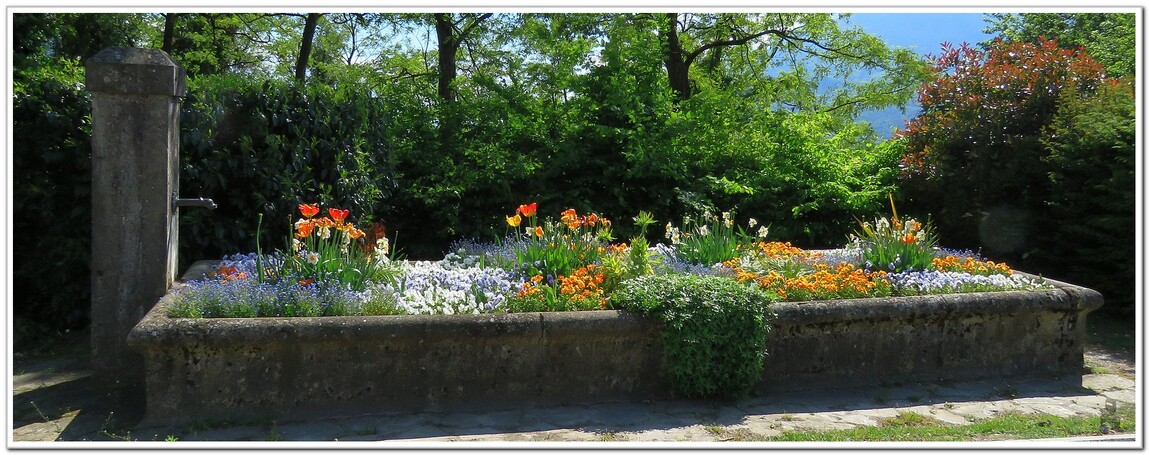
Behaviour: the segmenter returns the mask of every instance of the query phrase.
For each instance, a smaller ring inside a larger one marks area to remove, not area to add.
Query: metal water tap
[[[175,194],[173,192],[172,199],[172,206],[173,210],[177,209],[180,207],[201,207],[211,209],[216,209],[217,205],[211,198],[180,198]]]

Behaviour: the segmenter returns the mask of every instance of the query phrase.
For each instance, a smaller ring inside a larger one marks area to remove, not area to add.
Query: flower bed
[[[522,206],[507,222],[518,233],[497,244],[460,243],[440,262],[415,262],[386,259],[383,240],[357,260],[371,261],[370,270],[336,261],[357,248],[345,215],[330,226],[348,238],[325,237],[335,248],[309,243],[317,228],[297,233],[286,254],[236,256],[223,263],[201,264],[156,305],[132,332],[128,344],[143,353],[147,368],[148,416],[152,422],[247,416],[511,407],[690,396],[737,395],[753,388],[765,394],[802,387],[1080,372],[1085,314],[1101,305],[1101,296],[1092,290],[1018,273],[970,254],[936,249],[927,226],[897,218],[866,224],[846,249],[813,252],[766,240],[764,227],[753,238],[734,228],[733,215],[705,216],[682,230],[667,225],[669,243],[648,247],[640,234],[628,244],[608,244],[609,220],[568,210],[558,222],[539,222],[533,206]],[[733,327],[769,326],[764,351],[731,355],[754,340],[723,339],[727,332],[759,338],[763,332]],[[705,373],[734,370],[745,379],[725,390],[707,390]],[[671,306],[648,300],[658,295],[689,297]],[[685,280],[651,281],[660,276],[705,276],[710,281]],[[739,289],[750,291],[734,306],[720,302]],[[659,294],[642,288],[681,286],[681,291]],[[694,368],[680,359],[716,359]],[[654,221],[642,214],[635,219],[644,231]],[[742,365],[723,364],[733,357]]]

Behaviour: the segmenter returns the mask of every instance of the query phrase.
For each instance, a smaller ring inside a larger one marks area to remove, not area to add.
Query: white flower
[[[878,219],[875,223],[875,227],[877,232],[881,233],[882,232],[888,232],[890,229],[890,224],[888,220],[884,217]]]
[[[757,236],[763,239],[767,237],[768,233],[768,229],[766,226],[762,226],[758,229],[757,234]]]
[[[706,236],[704,235],[709,235],[710,231],[706,225],[701,225],[699,231],[699,235]]]
[[[376,241],[376,254],[384,257],[389,254],[389,242],[387,238],[383,237]]]
[[[309,251],[304,254],[304,258],[308,263],[313,265],[318,263],[320,257],[318,253]]]
[[[319,237],[323,239],[328,239],[331,235],[331,231],[329,227],[325,226],[321,226],[318,231]]]
[[[292,244],[293,250],[298,251],[300,251],[302,247],[302,242],[301,242],[297,239],[293,238],[292,240]]]
[[[750,228],[754,228],[758,223],[756,219],[752,218],[750,218],[749,221],[749,226]]]

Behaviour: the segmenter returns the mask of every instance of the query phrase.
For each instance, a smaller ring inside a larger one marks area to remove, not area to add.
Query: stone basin
[[[664,369],[659,322],[620,310],[466,315],[215,319],[168,318],[173,293],[169,291],[128,335],[128,346],[142,354],[146,371],[147,421],[151,424],[441,410],[499,410],[580,403],[673,399]],[[1055,289],[780,303],[774,304],[763,377],[753,393],[770,395],[794,390],[1030,376],[1077,378],[1083,368],[1086,315],[1104,303],[1098,291],[1046,279]],[[196,263],[183,278],[202,276],[212,262]]]

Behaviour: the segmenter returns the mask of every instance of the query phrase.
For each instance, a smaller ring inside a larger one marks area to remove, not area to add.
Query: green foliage
[[[19,344],[46,331],[76,329],[87,323],[90,300],[91,204],[91,95],[84,90],[84,60],[108,46],[133,45],[139,29],[138,14],[17,13],[11,15],[12,51],[12,182],[12,228],[20,240],[20,247],[12,250],[13,267],[11,279],[21,285],[13,287],[13,313],[16,330],[15,342]]]
[[[766,350],[770,297],[755,287],[742,285],[728,278],[708,276],[680,275],[653,275],[626,281],[612,297],[614,306],[657,318],[663,322],[662,340],[672,389],[676,394],[686,397],[741,397],[746,395],[761,378]]]
[[[939,231],[953,247],[985,247],[988,253],[1031,271],[1102,290],[1111,307],[1127,307],[1133,302],[1133,219],[1134,213],[1133,98],[1125,84],[1105,77],[1101,65],[1079,49],[1066,49],[1051,41],[1005,43],[996,40],[989,49],[950,48],[939,58],[938,67],[949,72],[922,89],[923,114],[912,121],[904,136],[907,146],[906,163],[913,172],[903,185],[915,208],[931,208]]]
[[[688,218],[684,219],[684,227],[689,230],[683,233],[668,222],[666,236],[671,240],[676,257],[683,262],[702,265],[713,265],[738,257],[740,248],[750,243],[751,237],[744,232],[741,227],[735,228],[734,216],[732,212],[723,212],[721,217],[706,210],[698,219]],[[766,227],[761,227],[759,237],[765,237]]]
[[[132,46],[138,43],[146,26],[142,14],[106,13],[101,14],[79,13],[13,13],[12,17],[13,47],[13,65],[17,70],[15,74],[18,78],[22,70],[33,66],[46,66],[67,65],[66,61],[87,59],[107,47],[114,46]]]
[[[256,214],[263,214],[269,222],[265,238],[257,239],[266,245],[288,237],[297,205],[306,201],[346,208],[359,215],[360,225],[367,225],[381,206],[394,189],[385,106],[350,87],[337,88],[315,85],[303,87],[289,82],[262,81],[241,77],[192,79],[181,122],[181,193],[211,198],[220,206],[215,210],[186,210],[181,215],[181,261],[215,258],[255,249]]]
[[[61,79],[36,65],[69,66],[69,93],[14,107],[17,175],[39,180],[16,186],[17,199],[55,208],[52,228],[34,222],[52,258],[39,263],[22,252],[15,275],[29,278],[64,269],[74,282],[87,278],[87,163],[72,159],[63,166],[52,150],[68,149],[87,156],[86,139],[60,123],[84,124],[88,108],[82,89],[78,62],[111,45],[162,47],[165,19],[175,19],[170,54],[191,76],[181,122],[181,193],[215,199],[219,210],[184,210],[181,216],[181,268],[190,261],[254,249],[257,213],[269,221],[259,240],[270,245],[285,237],[295,204],[309,201],[349,208],[365,222],[382,221],[390,233],[403,235],[405,252],[413,259],[439,258],[452,241],[462,238],[497,239],[504,212],[523,200],[604,213],[650,213],[653,218],[679,220],[698,205],[730,208],[770,222],[776,235],[813,245],[831,246],[849,232],[853,215],[878,211],[892,186],[897,143],[879,144],[867,127],[852,122],[857,109],[903,102],[921,63],[827,14],[700,14],[680,17],[704,28],[690,26],[679,35],[688,52],[698,52],[688,73],[694,96],[680,102],[668,80],[663,14],[496,14],[470,33],[459,53],[453,103],[438,99],[434,28],[429,14],[324,13],[317,29],[306,86],[291,82],[304,16],[292,13],[66,14],[14,14],[14,84],[24,84],[24,76]],[[787,37],[702,49],[726,32],[760,31],[785,28]],[[851,83],[823,98],[814,94],[819,82],[876,69],[875,62],[888,73],[864,83]],[[25,127],[39,115],[67,115],[50,127]],[[67,307],[84,308],[88,298],[83,291],[65,298]],[[638,227],[618,226],[619,237],[634,238]],[[792,69],[768,78],[783,58]],[[815,41],[848,54],[818,51]],[[55,222],[74,207],[75,215],[64,223]],[[54,163],[39,169],[36,160]]]
[[[1056,39],[1059,45],[1066,48],[1084,47],[1085,51],[1104,65],[1108,74],[1117,77],[1133,77],[1136,64],[1136,13],[1114,13],[991,13],[986,33],[996,34],[1007,42],[1016,41],[1036,42],[1040,39]]]
[[[1129,309],[1133,304],[1136,263],[1135,250],[1135,229],[1136,106],[1132,84],[1125,83],[1115,86],[1105,86],[1093,93],[1070,91],[1063,95],[1056,114],[1048,126],[1042,142],[1048,153],[1042,160],[1050,166],[1047,201],[1046,234],[1041,236],[1035,259],[1043,269],[1063,275],[1066,280],[1098,289],[1105,296],[1107,306]]]
[[[25,335],[32,336],[39,330],[81,328],[87,321],[90,303],[91,205],[91,114],[90,95],[83,88],[84,75],[82,66],[77,59],[60,59],[52,64],[27,67],[16,73],[13,81],[12,118],[11,229],[19,243],[12,251],[13,268],[11,278],[14,282],[12,309],[18,328],[15,342],[22,345]]]
[[[656,222],[656,221],[649,212],[641,211],[634,219],[635,224],[639,232],[631,241],[628,258],[629,262],[624,276],[627,278],[632,278],[651,274],[653,271],[650,259],[649,243],[646,237],[648,227]]]

